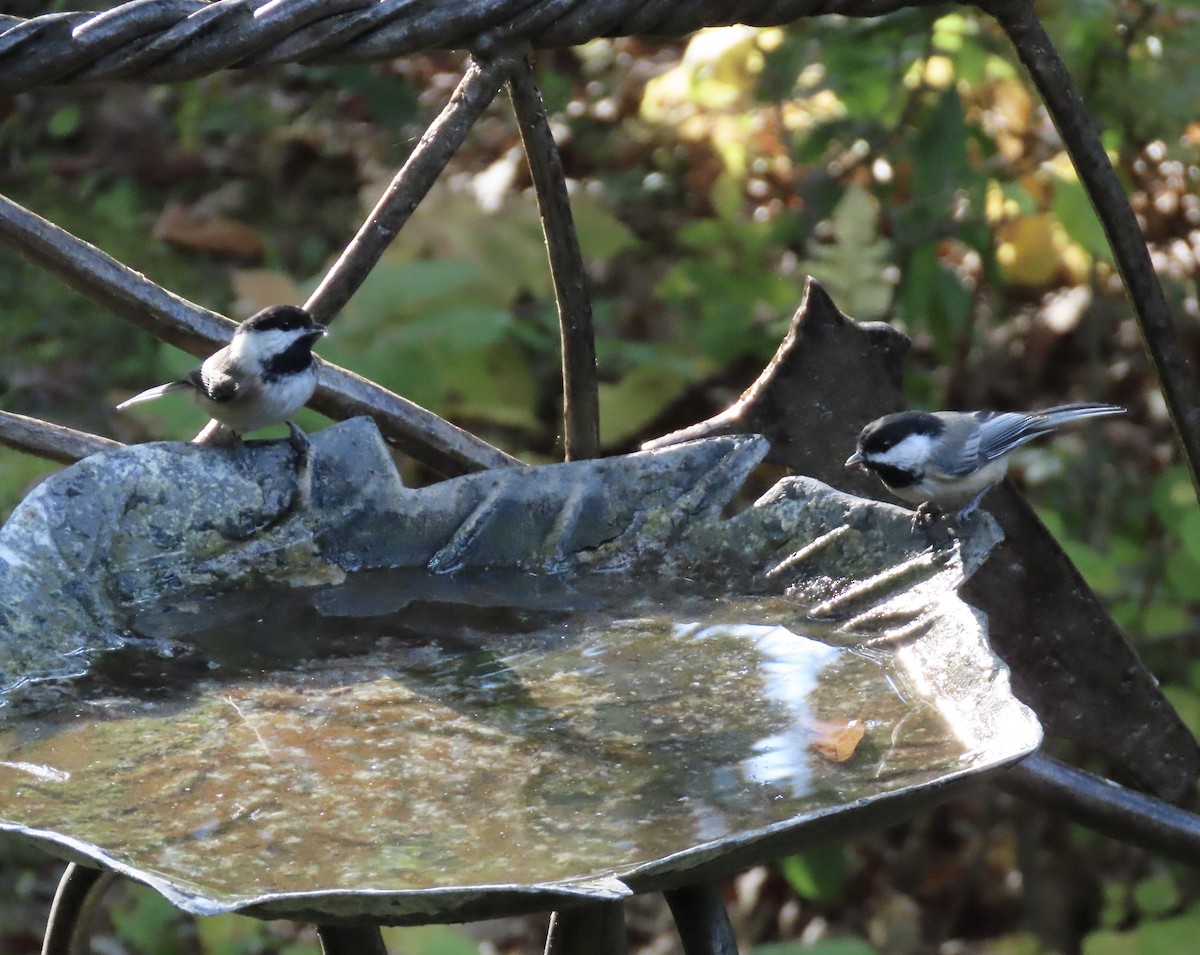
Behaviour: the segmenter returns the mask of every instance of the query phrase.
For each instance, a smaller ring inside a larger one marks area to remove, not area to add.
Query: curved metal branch
[[[544,955],[624,955],[628,950],[625,926],[623,902],[590,902],[579,906],[554,912],[551,919]]]
[[[370,62],[431,49],[469,48],[484,51],[491,45],[521,41],[536,47],[561,47],[605,36],[645,34],[680,37],[703,27],[732,24],[781,25],[802,17],[832,13],[860,17],[876,16],[910,6],[941,4],[936,0],[691,0],[675,3],[640,0],[459,0],[419,3],[402,0],[134,0],[100,13],[88,11],[50,14],[29,19],[0,16],[0,91],[20,91],[47,84],[125,77],[163,83],[199,77],[222,69],[291,62],[314,63]]]
[[[449,102],[425,133],[366,221],[311,296],[305,306],[316,320],[328,324],[357,290],[444,169],[450,159],[463,143],[472,126],[494,98],[512,65],[510,60],[500,59],[481,63],[473,59]]]
[[[593,458],[599,455],[599,411],[595,340],[590,297],[581,249],[574,223],[561,158],[548,121],[530,61],[525,57],[512,71],[510,90],[536,192],[558,307],[562,353],[564,436],[566,460]]]
[[[1028,0],[997,0],[980,5],[995,17],[1009,37],[1043,99],[1100,220],[1137,315],[1144,342],[1152,359],[1198,495],[1200,491],[1200,387],[1178,335],[1139,226],[1089,115],[1062,60]]]
[[[64,464],[71,464],[89,455],[122,447],[121,442],[18,414],[0,411],[0,445],[23,452]]]
[[[1193,866],[1200,866],[1200,817],[1154,797],[1131,790],[1111,781],[1066,765],[1040,753],[1035,753],[996,777],[1004,790],[1067,815],[1072,820],[1119,840],[1148,849]]]
[[[323,925],[316,928],[323,955],[388,955],[387,950],[378,927],[340,926]]]
[[[235,323],[169,292],[88,243],[0,195],[0,240],[112,313],[167,342],[202,357],[230,340]],[[322,361],[318,391],[309,405],[336,420],[366,414],[374,418],[382,434],[399,448],[441,474],[454,475],[487,468],[520,464],[516,459],[427,410],[347,370]]]
[[[71,863],[65,869],[54,898],[42,947],[42,955],[78,955],[91,950],[88,937],[94,916],[106,890],[116,877],[115,873]]]
[[[737,944],[723,899],[718,886],[709,884],[682,887],[665,893],[665,897],[677,926],[685,955],[738,955]]]

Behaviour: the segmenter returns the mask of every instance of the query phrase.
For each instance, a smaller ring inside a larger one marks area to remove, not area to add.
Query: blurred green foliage
[[[792,942],[757,946],[750,950],[751,955],[881,955],[876,948],[858,939],[825,939],[811,944],[804,944]]]
[[[845,847],[838,843],[812,849],[802,854],[786,858],[780,865],[780,871],[793,890],[800,898],[819,903],[829,903],[835,901],[841,894],[848,870]]]

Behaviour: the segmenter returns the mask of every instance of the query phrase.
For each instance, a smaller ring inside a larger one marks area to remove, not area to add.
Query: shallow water
[[[553,588],[510,574],[455,579],[407,572],[373,572],[340,588],[242,593],[142,616],[127,647],[95,656],[90,672],[37,714],[10,708],[0,727],[0,819],[104,848],[107,857],[223,904],[265,894],[360,888],[396,891],[448,886],[554,882],[617,873],[664,856],[969,769],[976,761],[995,758],[952,726],[908,664],[889,648],[864,649],[785,597],[686,597],[652,601],[603,581],[588,590]]]

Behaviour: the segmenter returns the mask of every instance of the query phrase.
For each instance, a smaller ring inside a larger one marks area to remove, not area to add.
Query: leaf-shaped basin
[[[766,448],[761,438],[720,438],[622,458],[475,474],[421,489],[403,488],[372,425],[356,420],[315,435],[312,504],[292,508],[293,475],[286,445],[254,446],[247,460],[181,445],[146,445],[91,458],[42,484],[0,532],[0,582],[6,594],[0,657],[7,704],[0,712],[0,828],[146,881],[188,911],[400,923],[462,920],[655,889],[724,871],[881,822],[942,796],[945,785],[1029,753],[1041,739],[1035,717],[1009,694],[1006,672],[987,647],[981,619],[955,595],[967,564],[985,556],[990,526],[982,522],[961,550],[936,557],[912,530],[909,512],[844,495],[806,478],[790,478],[732,517],[722,514]]]

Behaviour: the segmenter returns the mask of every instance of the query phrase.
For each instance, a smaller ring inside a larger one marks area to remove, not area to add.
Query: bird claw
[[[933,502],[924,502],[918,506],[914,513],[912,521],[914,529],[927,532],[946,516],[941,508]]]
[[[293,449],[300,455],[308,456],[311,452],[311,442],[304,431],[288,419],[285,423],[289,430],[289,441]]]
[[[291,512],[307,510],[311,502],[312,490],[312,445],[305,432],[289,420],[285,422],[289,430],[289,441],[294,452],[296,481],[296,489],[289,510]]]
[[[912,523],[914,531],[922,532],[929,544],[936,553],[944,553],[952,549],[957,537],[953,524],[939,506],[932,502],[923,502],[915,511]]]
[[[973,518],[987,492],[991,490],[990,486],[982,491],[962,508],[957,513],[955,517],[955,523],[960,527]]]
[[[234,451],[240,454],[244,446],[239,435],[226,425],[212,418],[205,427],[192,439],[192,443],[203,446],[226,448]]]

